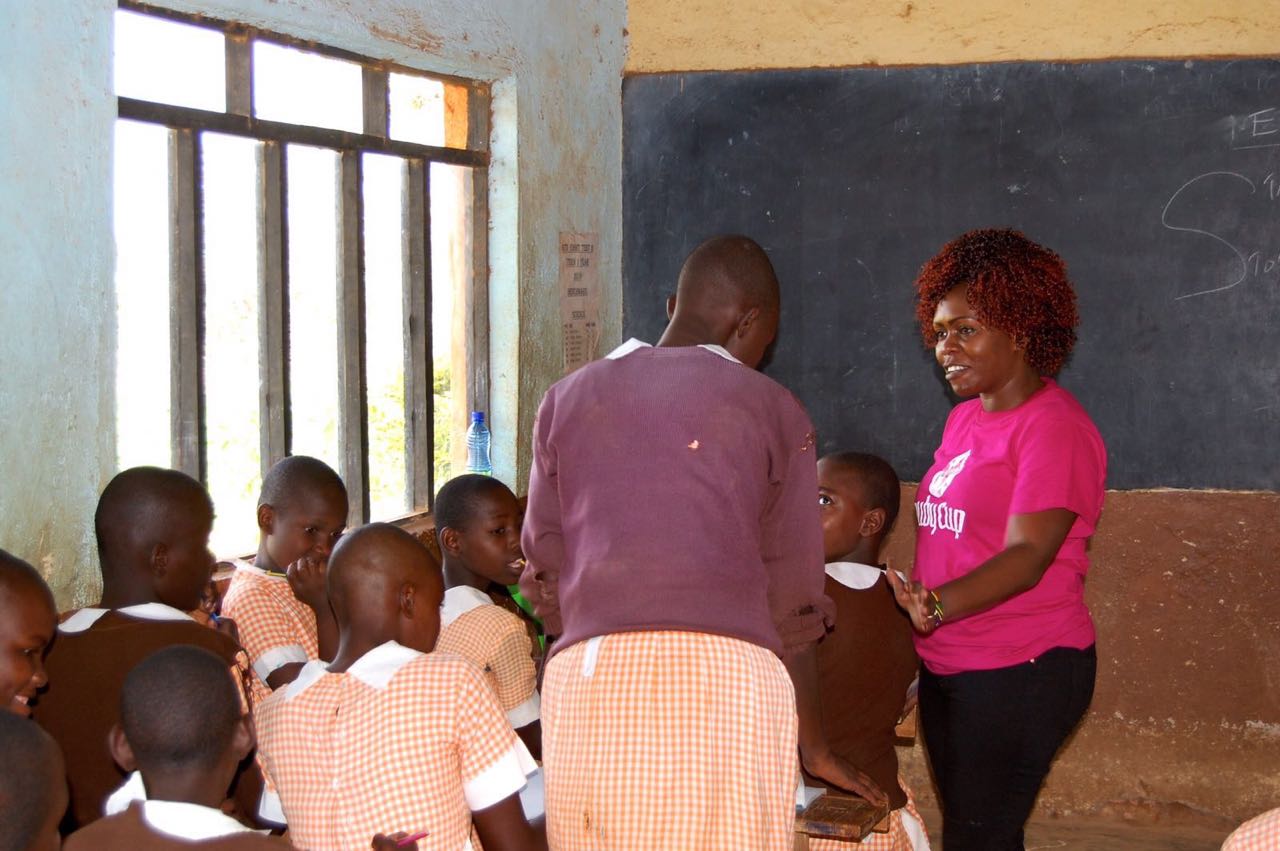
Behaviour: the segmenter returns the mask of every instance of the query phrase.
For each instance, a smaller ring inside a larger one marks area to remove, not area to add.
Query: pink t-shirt
[[[1003,550],[1009,516],[1062,508],[1075,512],[1076,519],[1054,561],[1035,587],[979,614],[947,623],[929,636],[915,636],[918,654],[932,672],[942,675],[1019,665],[1054,647],[1088,648],[1095,640],[1094,627],[1082,595],[1088,565],[1086,543],[1095,530],[1103,504],[1106,463],[1105,445],[1091,419],[1074,397],[1048,378],[1045,387],[1015,409],[987,413],[977,398],[956,406],[949,417],[933,465],[921,481],[915,505],[917,522],[915,578],[931,589],[964,575]]]

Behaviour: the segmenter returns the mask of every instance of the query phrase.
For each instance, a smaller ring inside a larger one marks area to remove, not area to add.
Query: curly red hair
[[[1043,376],[1059,372],[1074,346],[1079,319],[1074,289],[1067,276],[1066,264],[1057,254],[1011,229],[981,229],[968,232],[944,245],[938,254],[924,264],[915,282],[917,298],[916,314],[926,346],[935,344],[933,320],[938,303],[956,286],[967,286],[967,300],[983,322],[1012,336],[1024,351],[1027,362]]]

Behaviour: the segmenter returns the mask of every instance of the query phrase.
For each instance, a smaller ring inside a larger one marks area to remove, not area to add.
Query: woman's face
[[[935,339],[935,355],[952,390],[960,397],[983,396],[1002,396],[1002,391],[1011,392],[1025,381],[1029,370],[1023,352],[1008,333],[984,324],[967,300],[967,286],[957,286],[949,291],[936,307],[933,324]]]

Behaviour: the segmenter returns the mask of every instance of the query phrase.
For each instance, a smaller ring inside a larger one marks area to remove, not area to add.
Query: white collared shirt
[[[606,355],[606,359],[619,359],[641,348],[651,348],[652,345],[633,337],[628,340]],[[728,352],[724,347],[716,344],[701,344],[697,347],[711,352],[727,360],[741,364],[741,361]]]
[[[446,589],[441,606],[441,628],[447,626],[455,621],[462,615],[476,608],[486,605],[494,605],[492,599],[485,593],[471,586],[461,585]]]
[[[883,572],[880,568],[864,564],[851,562],[835,562],[825,565],[826,575],[840,584],[853,590],[864,590],[873,586],[883,576]]]
[[[136,802],[141,802],[144,822],[156,831],[179,839],[197,841],[217,838],[243,832],[267,834],[269,830],[254,831],[216,809],[184,802],[148,800],[142,774],[135,770],[108,798],[104,806],[104,815],[109,816],[123,812]]]
[[[162,603],[155,602],[124,607],[114,610],[120,614],[144,620],[159,621],[195,621],[188,613]],[[58,627],[60,631],[66,633],[79,633],[88,629],[111,609],[88,607],[77,611]]]

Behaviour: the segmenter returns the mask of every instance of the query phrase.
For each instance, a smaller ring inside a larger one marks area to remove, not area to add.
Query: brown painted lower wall
[[[1280,805],[1280,514],[1280,494],[1188,491],[1108,491],[1103,517],[1091,548],[1092,565],[1085,592],[1098,629],[1099,674],[1090,713],[1060,755],[1038,802],[1045,813],[1108,813],[1139,820],[1225,817],[1233,822]],[[915,533],[912,509],[915,485],[905,485],[899,526],[888,543],[886,556],[899,570],[911,564]],[[905,774],[919,798],[932,805],[933,796],[920,743],[902,752]]]

